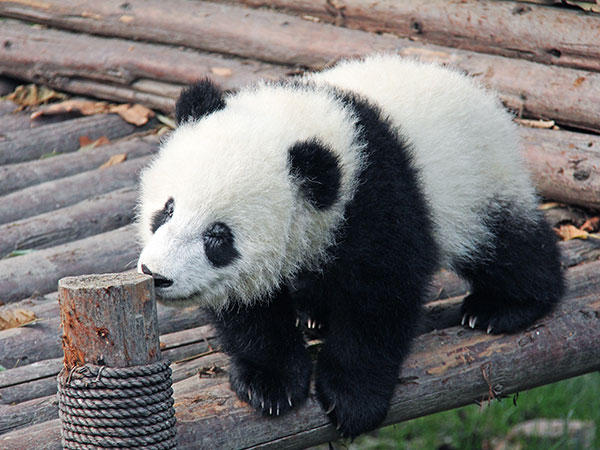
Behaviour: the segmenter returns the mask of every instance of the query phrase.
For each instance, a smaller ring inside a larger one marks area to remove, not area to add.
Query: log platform
[[[262,78],[277,79],[328,66],[340,58],[378,51],[394,51],[403,55],[455,66],[494,90],[515,115],[522,138],[522,150],[540,194],[544,197],[546,217],[553,226],[581,226],[600,212],[600,15],[545,2],[474,0],[380,1],[356,0],[127,0],[43,0],[0,0],[0,96],[8,94],[18,85],[34,83],[61,91],[75,99],[140,104],[154,110],[156,117],[141,127],[105,110],[90,116],[69,112],[46,115],[44,104],[22,108],[10,99],[0,97],[0,449],[60,449],[56,377],[63,365],[57,283],[64,276],[133,270],[139,252],[134,227],[137,176],[157,148],[180,90],[186,84],[207,75],[229,90]],[[458,307],[469,286],[450,272],[438,273],[426,309],[428,319],[401,374],[386,425],[475,402],[480,402],[600,369],[600,240],[596,229],[590,238],[560,242],[569,283],[568,295],[555,312],[521,334],[492,336],[459,327]],[[198,308],[172,309],[157,305],[161,353],[173,362],[174,395],[180,448],[299,449],[338,439],[337,434],[313,397],[300,409],[280,418],[267,421],[238,400],[227,385],[228,364],[205,312]],[[12,325],[1,325],[18,314],[29,319]]]

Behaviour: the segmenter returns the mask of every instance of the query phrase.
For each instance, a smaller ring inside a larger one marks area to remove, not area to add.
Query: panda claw
[[[300,318],[296,318],[295,326],[298,327],[299,327],[300,323]]]
[[[276,410],[276,416],[279,416],[280,412],[280,407],[278,402]]]
[[[272,415],[273,411],[273,409],[271,405],[269,408],[269,415]]]
[[[329,408],[326,412],[327,416],[328,415],[333,412],[334,408],[335,410],[336,403],[334,402]]]
[[[252,394],[251,389],[248,389],[248,392],[247,392],[249,400],[251,401],[252,399]]]
[[[478,317],[474,316],[469,319],[469,324],[470,328],[475,328],[476,322],[477,322],[477,318]]]
[[[491,333],[493,329],[491,325],[489,325],[487,329],[487,334],[490,334]]]
[[[465,313],[462,318],[461,325],[462,326],[464,326],[466,322],[467,316],[469,314]]]
[[[261,403],[261,409],[263,409],[264,411],[265,407],[265,403],[263,400]]]
[[[288,403],[291,409],[292,406],[292,403],[291,396],[288,396]]]

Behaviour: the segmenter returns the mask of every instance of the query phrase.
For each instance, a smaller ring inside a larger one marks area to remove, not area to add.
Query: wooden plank
[[[596,345],[600,331],[596,324],[600,311],[600,261],[569,269],[569,293],[553,313],[526,331],[510,335],[488,335],[480,331],[454,327],[428,333],[417,338],[411,354],[405,362],[385,425],[487,399],[491,394],[498,397],[584,373],[600,369],[600,347]],[[193,377],[174,384],[180,449],[207,448],[298,449],[337,439],[337,434],[313,396],[298,410],[278,419],[265,419],[236,398],[224,378],[208,379]],[[45,398],[27,403],[28,415],[24,414],[23,405],[3,406],[1,417],[7,417],[13,410],[20,423],[33,423],[32,414],[48,413],[52,407]],[[15,430],[3,436],[3,444],[13,449],[21,436],[31,436],[32,431],[45,435],[57,426],[56,422],[48,422],[42,433],[39,428]]]
[[[521,131],[525,152],[525,158],[529,164],[535,184],[545,197],[560,201],[596,209],[600,208],[600,138],[596,136],[567,132],[556,133],[552,130],[535,130],[522,127]]]
[[[251,10],[231,5],[177,0],[128,1],[129,9],[123,13],[120,0],[112,0],[103,2],[83,1],[74,6],[66,0],[51,0],[52,11],[18,2],[9,9],[24,18],[80,31],[179,45],[277,63],[319,68],[339,58],[366,54],[378,51],[395,51],[403,55],[455,66],[481,79],[483,83],[499,91],[503,100],[512,108],[529,117],[551,118],[565,124],[595,131],[600,131],[600,74],[534,63],[526,61],[431,45],[426,45],[389,35],[382,35],[303,20],[297,17],[266,10]],[[183,17],[177,13],[183,9],[189,12]],[[165,75],[155,73],[153,77],[163,79]],[[128,18],[125,24],[120,18],[124,15]],[[48,36],[53,30],[45,30],[44,35]],[[69,90],[73,87],[55,86]],[[219,76],[212,76],[219,82]]]
[[[5,21],[0,32],[0,39],[11,42],[10,48],[0,46],[0,74],[14,75],[23,78],[53,85],[52,81],[58,78],[70,78],[111,83],[115,85],[127,87],[139,79],[153,79],[169,82],[186,84],[209,75],[227,89],[236,87],[261,78],[277,79],[285,73],[285,69],[261,62],[228,58],[217,55],[189,51],[171,46],[164,46],[119,39],[109,39],[48,29],[42,30],[33,28],[27,24],[10,21]]]
[[[0,212],[0,224],[12,222],[47,212],[59,208],[69,206],[96,195],[99,195],[122,188],[134,186],[137,181],[137,176],[141,169],[148,163],[149,157],[138,157],[106,168],[88,171],[35,185],[6,195],[2,197],[3,208]]]
[[[87,199],[74,205],[11,223],[0,225],[0,259],[15,250],[34,249],[46,248],[113,230],[124,226],[132,222],[135,215],[135,208],[138,195],[137,189],[132,186]]]
[[[7,304],[29,296],[36,292],[41,294],[53,291],[56,287],[57,280],[65,276],[76,275],[88,273],[101,273],[121,271],[135,264],[139,251],[136,240],[132,238],[134,232],[132,224],[119,229],[47,249],[43,249],[26,255],[0,260],[0,298]]]
[[[26,187],[61,178],[97,168],[104,163],[108,161],[111,156],[118,154],[125,154],[128,160],[153,153],[158,148],[159,136],[146,136],[131,138],[126,140],[81,151],[57,155],[50,158],[0,166],[0,195],[4,195]]]
[[[600,42],[598,38],[600,18],[596,15],[570,10],[550,8],[536,5],[524,5],[518,2],[483,0],[463,0],[456,2],[445,0],[405,0],[401,2],[393,0],[381,0],[374,2],[366,2],[362,0],[325,1],[317,0],[236,0],[242,4],[256,7],[265,6],[277,7],[302,15],[309,15],[328,22],[368,31],[394,33],[404,37],[447,46],[535,61],[546,64],[580,68],[585,70],[600,71]]]
[[[104,114],[79,118],[26,130],[17,130],[4,133],[4,139],[0,140],[0,164],[16,163],[40,158],[44,155],[73,152],[80,148],[79,137],[87,136],[93,141],[105,135],[108,139],[115,139],[132,133],[137,130],[135,126],[126,122],[117,115],[113,114]]]

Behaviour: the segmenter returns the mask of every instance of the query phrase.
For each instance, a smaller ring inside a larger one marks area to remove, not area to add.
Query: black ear
[[[316,139],[305,141],[299,141],[289,148],[289,159],[290,173],[299,185],[301,193],[309,203],[319,209],[326,209],[330,207],[337,201],[341,184],[341,172],[336,155],[325,145]]]
[[[225,107],[225,102],[222,89],[206,78],[195,83],[185,88],[181,93],[176,104],[176,121],[177,125],[191,119],[198,119],[206,115]]]

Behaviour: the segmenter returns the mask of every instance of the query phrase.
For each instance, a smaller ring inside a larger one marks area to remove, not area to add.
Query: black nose
[[[143,273],[152,276],[154,281],[154,285],[156,288],[167,287],[171,286],[173,284],[173,280],[171,280],[159,274],[155,273],[152,272],[146,265],[142,264],[141,268]]]

